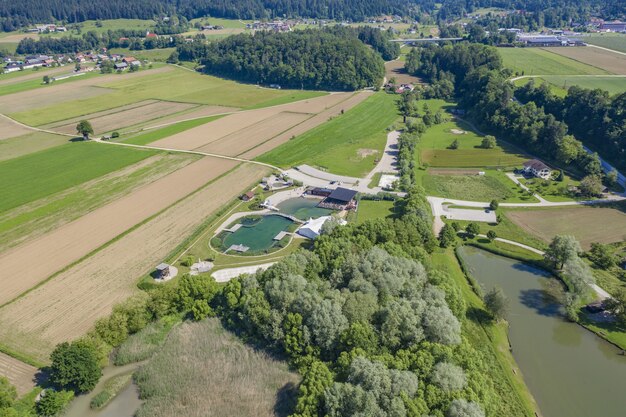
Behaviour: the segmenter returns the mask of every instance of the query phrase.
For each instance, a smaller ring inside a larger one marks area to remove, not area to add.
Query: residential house
[[[22,63],[20,62],[9,62],[4,68],[4,72],[7,73],[18,71],[22,70]]]
[[[245,202],[251,201],[255,197],[255,193],[251,191],[249,191],[241,196],[241,200]]]
[[[541,161],[537,159],[533,159],[528,161],[523,164],[524,168],[523,169],[523,173],[530,174],[536,177],[544,179],[549,179],[551,175],[552,171],[546,164]]]
[[[129,66],[137,66],[137,67],[141,66],[141,62],[137,59],[136,58],[131,56],[127,56],[122,59],[122,62],[126,63]]]
[[[117,71],[123,71],[127,69],[128,68],[128,64],[125,62],[118,62],[114,64],[114,69]]]

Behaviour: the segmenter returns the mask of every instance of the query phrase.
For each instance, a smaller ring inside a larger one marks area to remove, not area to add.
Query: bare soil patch
[[[34,381],[36,373],[38,372],[37,368],[22,362],[1,352],[0,353],[0,375],[8,378],[9,382],[16,387],[19,396],[26,394],[33,389],[35,385]]]
[[[453,175],[457,175],[461,176],[466,175],[478,175],[480,171],[479,170],[465,169],[448,169],[430,168],[427,172],[431,175],[446,175],[444,176]]]
[[[37,239],[14,248],[0,255],[0,269],[3,273],[0,277],[0,285],[3,289],[0,295],[0,305],[6,303],[70,264],[80,259],[138,223],[164,209],[235,166],[236,162],[210,158],[204,158],[138,190],[134,193],[97,209],[74,221],[63,226]]]
[[[312,116],[308,114],[287,112],[283,112],[265,119],[260,122],[229,135],[223,137],[197,150],[204,152],[232,156],[238,155],[272,138],[311,117]]]
[[[137,279],[150,271],[170,253],[176,246],[208,217],[229,201],[235,198],[247,187],[268,173],[267,169],[257,165],[244,164],[233,171],[221,177],[111,244],[0,310],[0,339],[2,343],[45,361],[56,343],[73,339],[82,335],[92,327],[97,319],[110,314],[113,306],[139,291],[136,285]],[[215,171],[216,160],[208,157],[188,167],[201,168],[199,172],[186,171],[186,178],[178,178],[174,185],[181,187],[206,171]],[[162,191],[150,193],[158,200],[165,196],[163,187],[158,187]],[[225,161],[227,166],[232,167],[231,161]]]
[[[467,132],[463,130],[457,129],[451,129],[450,132],[455,135],[462,135],[467,134]]]
[[[358,157],[362,159],[363,159],[369,156],[375,155],[379,153],[379,151],[375,149],[358,149],[357,152]]]
[[[304,113],[313,114],[324,111],[329,107],[333,107],[350,96],[348,93],[339,93],[315,98],[298,102],[261,109],[241,112],[226,116],[217,120],[152,143],[152,146],[167,148],[191,150],[200,148],[217,141],[226,136],[233,134],[277,115],[282,112]]]
[[[25,135],[32,132],[32,131],[21,126],[3,117],[0,117],[0,140]]]
[[[626,75],[626,56],[620,54],[605,50],[592,47],[556,47],[554,48],[544,48],[544,49],[557,54],[600,68],[615,74]]]
[[[396,60],[385,62],[385,67],[387,80],[390,80],[391,78],[395,78],[397,84],[411,84],[416,85],[422,83],[420,79],[407,73],[404,67],[404,61]]]
[[[83,116],[82,118],[90,120],[96,135],[116,130],[121,130],[122,128],[138,124],[172,114],[184,111],[196,107],[196,105],[187,103],[179,103],[163,101],[158,101],[141,106],[136,106],[130,109],[117,108],[113,109],[110,114],[97,117],[90,115]],[[76,132],[76,125],[73,121],[55,129],[57,131],[63,133],[72,134]]]
[[[343,100],[335,102],[335,104],[325,109],[309,119],[252,149],[240,155],[242,158],[253,159],[267,152],[288,141],[292,138],[302,134],[326,122],[331,118],[340,115],[342,111],[347,111],[363,101],[371,94],[370,92],[362,91],[355,93],[342,93]]]
[[[516,224],[534,235],[547,242],[551,241],[556,234],[567,234],[575,236],[580,242],[584,249],[589,249],[591,242],[611,243],[626,240],[626,213],[617,209],[611,208],[589,207],[576,207],[568,208],[562,207],[557,209],[508,211],[506,215]]]

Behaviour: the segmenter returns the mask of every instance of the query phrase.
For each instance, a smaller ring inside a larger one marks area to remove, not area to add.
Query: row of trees
[[[283,87],[308,89],[349,90],[380,86],[384,75],[384,66],[380,55],[368,47],[358,39],[356,32],[350,32],[351,36],[335,34],[333,30],[304,30],[284,34],[264,32],[253,35],[243,34],[232,36],[220,41],[211,43],[202,47],[206,54],[200,59],[206,73],[227,77],[250,83],[277,84]]]
[[[570,132],[589,146],[597,149],[605,155],[619,168],[626,168],[626,93],[619,94],[611,97],[607,91],[599,89],[590,90],[575,86],[569,87],[566,97],[558,97],[551,92],[547,83],[537,84],[532,80],[525,85],[515,90],[515,96],[524,103],[533,102],[538,106],[543,107],[545,111],[561,121],[566,122]]]
[[[513,99],[514,87],[508,80],[511,71],[502,68],[502,60],[495,48],[479,44],[460,43],[460,44],[441,46],[432,45],[424,48],[417,48],[408,55],[406,66],[407,70],[425,77],[435,85],[449,85],[457,97],[460,107],[467,110],[467,114],[482,128],[504,139],[517,144],[542,157],[566,165],[574,164],[584,174],[598,176],[602,175],[602,168],[597,154],[589,154],[584,150],[581,142],[568,134],[568,125],[551,114],[547,114],[543,108],[531,101],[525,104],[520,103]]]

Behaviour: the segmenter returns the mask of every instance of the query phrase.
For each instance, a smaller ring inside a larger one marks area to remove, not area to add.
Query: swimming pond
[[[301,198],[292,198],[284,201],[278,204],[277,207],[281,212],[295,217],[301,220],[307,220],[310,218],[316,218],[329,215],[334,211],[332,210],[317,207],[321,200],[317,199],[304,198],[300,197]]]
[[[284,217],[277,215],[268,215],[266,216],[256,216],[243,218],[237,223],[241,225],[235,232],[223,232],[217,237],[221,242],[217,246],[221,246],[221,250],[225,251],[233,245],[240,245],[250,248],[241,254],[250,255],[264,253],[274,248],[280,247],[281,242],[273,239],[282,232],[287,230],[293,225],[292,221]],[[233,254],[233,251],[228,252]]]

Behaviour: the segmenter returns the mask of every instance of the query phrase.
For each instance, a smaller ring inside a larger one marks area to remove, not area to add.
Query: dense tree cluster
[[[18,2],[11,0],[0,0],[0,23],[3,31],[12,31],[31,24],[55,21],[74,23],[89,20],[98,20],[123,18],[150,19],[160,16],[172,16],[177,15],[190,19],[208,16],[242,19],[254,19],[282,17],[306,17],[361,21],[366,17],[384,14],[416,15],[420,10],[432,11],[435,3],[430,0],[370,0],[366,2],[358,0],[215,0],[108,0],[105,6],[99,0],[22,0]]]
[[[261,32],[254,35],[243,34],[232,36],[206,46],[206,54],[201,60],[205,72],[246,82],[265,84],[278,84],[283,87],[311,89],[344,90],[354,90],[366,87],[376,87],[381,84],[384,73],[384,65],[380,56],[358,39],[355,32],[350,36],[340,36],[329,31],[319,30],[302,30],[283,34],[277,33]]]
[[[528,84],[519,88],[514,93],[521,102],[534,102],[548,113],[567,124],[569,132],[589,146],[597,149],[619,168],[626,168],[626,93],[621,94],[610,97],[608,92],[600,89],[590,90],[575,86],[569,87],[566,97],[559,97],[551,93],[550,89],[546,83],[536,85],[532,79]]]
[[[598,155],[585,152],[581,142],[568,134],[568,125],[547,112],[532,100],[524,104],[513,100],[514,87],[508,80],[511,72],[502,68],[502,61],[495,48],[479,44],[460,43],[454,45],[438,46],[434,45],[423,48],[415,48],[407,58],[406,67],[409,72],[419,74],[434,83],[430,93],[436,94],[442,89],[446,91],[442,98],[447,98],[446,93],[450,90],[454,92],[461,108],[466,109],[468,115],[484,129],[504,139],[517,144],[544,158],[566,165],[572,164],[585,174],[594,175],[602,175],[602,170]]]

